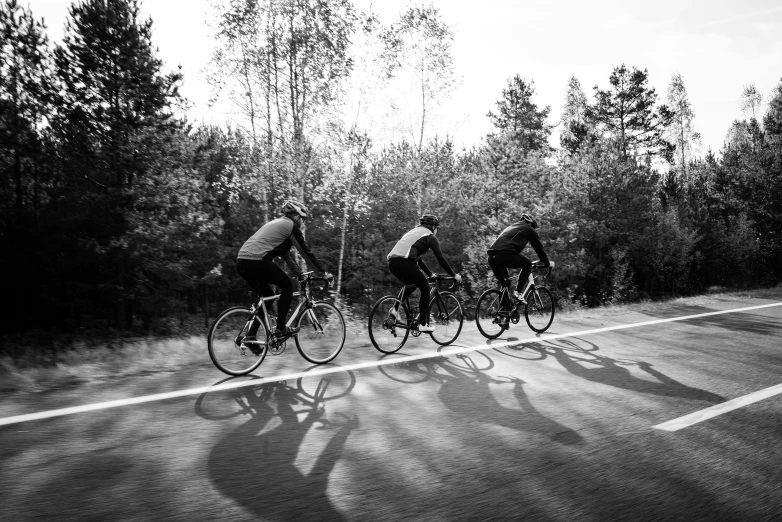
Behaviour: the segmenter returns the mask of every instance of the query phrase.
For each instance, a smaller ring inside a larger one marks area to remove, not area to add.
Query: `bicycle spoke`
[[[368,328],[370,339],[377,350],[383,353],[393,353],[400,349],[407,339],[410,332],[408,325],[409,319],[408,308],[400,302],[398,298],[391,296],[385,296],[378,300],[370,313]],[[396,322],[393,317],[392,310],[397,314]]]
[[[458,336],[461,330],[463,322],[463,316],[461,304],[456,296],[449,292],[441,292],[434,300],[430,308],[430,319],[435,327],[435,331],[430,334],[433,340],[438,344],[445,345],[452,343]]]
[[[335,358],[341,350],[344,344],[346,332],[344,320],[338,309],[328,302],[316,302],[312,307],[307,309],[299,316],[298,323],[299,331],[295,337],[297,347],[304,358],[315,364],[323,364],[329,362]]]
[[[263,360],[267,352],[265,329],[254,319],[254,326],[251,321],[252,315],[249,308],[241,307],[233,307],[220,314],[211,327],[208,336],[208,350],[210,357],[217,368],[230,375],[243,375],[251,372],[258,367]],[[248,339],[252,330],[257,328],[254,341]]]

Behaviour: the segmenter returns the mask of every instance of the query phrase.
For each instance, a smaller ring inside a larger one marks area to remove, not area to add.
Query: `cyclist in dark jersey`
[[[455,273],[443,256],[436,235],[439,221],[434,215],[422,215],[419,221],[419,225],[406,233],[396,244],[387,257],[391,273],[407,286],[400,292],[399,299],[404,301],[417,287],[420,291],[418,329],[422,332],[431,332],[435,329],[428,324],[428,312],[430,297],[430,290],[427,278],[433,276],[432,272],[423,261],[422,257],[430,248],[443,269],[450,275],[456,278],[457,282],[461,281],[461,276]],[[392,309],[391,314],[397,319],[397,309]]]
[[[503,288],[509,285],[508,276],[509,278],[508,268],[521,268],[522,271],[518,279],[516,290],[513,292],[513,296],[524,304],[523,291],[532,270],[532,262],[520,253],[525,247],[529,243],[538,255],[540,263],[545,266],[550,266],[549,259],[544,251],[537,232],[538,222],[534,217],[527,213],[522,213],[519,221],[506,228],[497,238],[488,250],[488,263]]]
[[[323,270],[306,243],[300,227],[303,220],[307,219],[307,209],[300,201],[288,200],[283,204],[282,211],[284,215],[265,224],[242,245],[237,257],[236,268],[239,275],[245,279],[253,290],[266,297],[273,295],[270,284],[279,287],[281,292],[278,304],[278,312],[275,335],[279,337],[296,333],[296,328],[285,326],[285,321],[292,301],[293,287],[291,279],[273,260],[277,257],[281,257],[297,276],[301,276],[301,270],[292,257],[290,251],[294,244],[308,265],[325,274],[325,279],[331,279],[331,274]],[[254,337],[259,327],[258,323],[254,323],[248,334]]]

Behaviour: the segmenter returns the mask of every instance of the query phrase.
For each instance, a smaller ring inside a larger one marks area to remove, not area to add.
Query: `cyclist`
[[[526,284],[532,271],[532,262],[520,252],[529,243],[538,255],[540,264],[544,266],[552,266],[542,246],[537,232],[538,222],[530,213],[522,213],[518,221],[504,229],[487,251],[488,255],[488,263],[502,287],[509,287],[508,268],[521,268],[522,271],[518,279],[517,287],[512,295],[523,304],[527,303],[523,296],[525,288],[521,286]]]
[[[301,224],[307,217],[307,208],[302,202],[289,198],[282,206],[282,216],[265,224],[243,244],[237,256],[236,267],[238,274],[245,279],[252,289],[265,297],[273,295],[270,283],[280,288],[280,295],[276,327],[274,335],[280,337],[296,333],[297,328],[285,327],[285,320],[291,304],[293,293],[292,279],[273,261],[277,256],[281,257],[297,276],[301,277],[302,271],[291,256],[290,250],[294,244],[308,265],[324,273],[325,279],[331,279],[332,275],[323,269],[307,245],[301,230]],[[259,327],[259,323],[254,323],[247,335],[250,341],[255,335]]]
[[[406,233],[396,244],[387,256],[390,272],[406,286],[400,293],[399,298],[403,302],[417,287],[421,293],[419,305],[418,330],[422,332],[431,332],[435,329],[428,324],[428,312],[430,297],[430,289],[427,281],[433,274],[421,258],[430,248],[442,268],[458,282],[462,281],[461,276],[455,273],[442,254],[439,242],[436,236],[439,225],[439,219],[433,215],[425,214],[419,218],[419,225]],[[398,320],[398,306],[391,310],[394,320]]]

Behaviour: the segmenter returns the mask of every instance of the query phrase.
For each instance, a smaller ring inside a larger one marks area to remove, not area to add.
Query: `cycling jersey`
[[[406,233],[396,244],[387,256],[389,261],[394,258],[405,258],[415,260],[419,266],[429,277],[432,273],[421,258],[429,249],[431,249],[442,268],[451,276],[455,276],[455,273],[443,256],[437,238],[428,227],[418,226]]]
[[[519,254],[525,247],[529,243],[537,254],[541,263],[545,265],[549,265],[549,261],[542,247],[539,236],[534,228],[528,222],[517,222],[506,228],[497,238],[487,251],[490,254]]]
[[[300,271],[290,256],[290,250],[294,245],[307,263],[319,271],[324,272],[306,243],[300,228],[288,217],[280,217],[269,222],[264,225],[244,243],[239,252],[238,259],[259,260],[271,260],[281,255],[285,262],[298,273]]]

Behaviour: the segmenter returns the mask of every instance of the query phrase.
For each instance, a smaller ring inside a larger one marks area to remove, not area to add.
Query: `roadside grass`
[[[41,392],[65,386],[116,379],[136,375],[177,371],[185,368],[212,364],[207,356],[205,330],[202,335],[159,338],[155,337],[115,339],[99,341],[75,339],[59,343],[56,350],[40,348],[34,345],[15,347],[16,357],[0,356],[0,392]],[[635,312],[651,312],[664,310],[676,306],[705,306],[721,301],[744,301],[753,298],[782,298],[782,285],[773,288],[733,291],[712,288],[711,293],[690,297],[682,297],[661,301],[648,301],[599,307],[558,311],[557,320],[575,320],[600,316],[612,316]],[[348,339],[353,341],[364,334],[363,318],[347,310]]]

